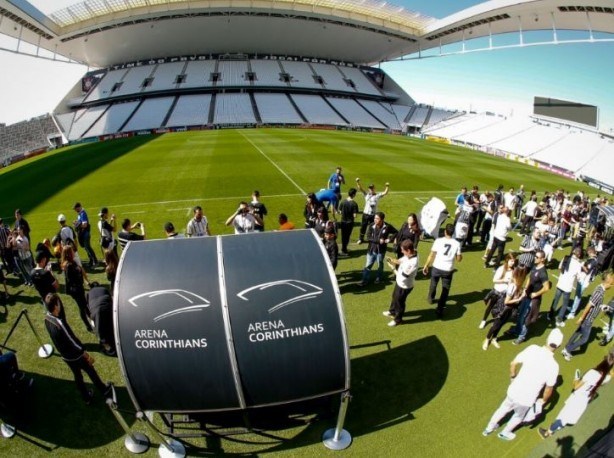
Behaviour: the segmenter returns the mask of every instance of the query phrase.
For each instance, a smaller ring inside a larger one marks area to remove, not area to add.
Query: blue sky
[[[534,96],[538,95],[597,105],[600,109],[600,130],[614,132],[614,93],[611,79],[614,72],[614,42],[585,44],[564,44],[553,46],[538,46],[477,52],[441,57],[385,63],[381,67],[418,102],[432,104],[440,107],[482,111],[488,110],[507,115],[519,115],[531,113]],[[51,111],[86,70],[86,67],[56,62],[50,62],[0,51],[0,97],[3,102],[0,106],[0,121],[9,124]],[[439,18],[482,2],[474,0],[397,0],[392,2],[418,12]],[[46,14],[73,3],[74,0],[29,0]],[[497,37],[495,43],[507,43],[516,37]],[[467,42],[467,48],[481,47],[485,44]],[[566,37],[560,32],[559,39]]]

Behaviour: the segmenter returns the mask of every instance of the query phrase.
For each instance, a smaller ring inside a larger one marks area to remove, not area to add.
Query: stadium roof
[[[161,57],[233,53],[314,57],[365,64],[380,62],[418,53],[428,49],[475,38],[513,32],[521,36],[525,31],[552,30],[555,42],[557,30],[588,30],[587,40],[592,39],[593,32],[614,33],[614,6],[611,0],[571,0],[565,3],[559,0],[492,0],[440,19],[425,16],[382,1],[362,0],[87,0],[46,16],[25,0],[0,0],[0,33],[92,67],[106,67],[115,64]]]

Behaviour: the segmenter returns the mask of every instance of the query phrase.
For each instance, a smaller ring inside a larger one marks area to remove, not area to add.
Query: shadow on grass
[[[25,399],[16,412],[9,416],[17,430],[17,436],[12,440],[23,440],[32,444],[47,452],[60,448],[69,449],[87,449],[106,445],[118,440],[124,433],[105,403],[100,393],[94,390],[94,398],[91,405],[87,405],[83,402],[73,379],[68,380],[53,378],[45,375],[25,373],[26,377],[30,377],[34,380],[30,395]],[[126,388],[116,388],[119,405],[131,405]],[[130,426],[136,421],[134,415],[124,412],[123,417]],[[86,374],[85,379],[88,387],[92,387]],[[54,364],[64,364],[59,360]]]
[[[149,135],[115,140],[111,142],[103,142],[81,145],[63,153],[44,156],[40,159],[10,170],[3,174],[0,183],[0,196],[18,196],[18,199],[3,199],[0,203],[0,215],[7,216],[5,223],[12,223],[13,219],[8,217],[13,215],[16,204],[25,213],[36,207],[50,197],[66,188],[66,186],[78,181],[102,167],[141,146],[157,138],[157,136]],[[34,192],[27,192],[34,188],[40,191]]]

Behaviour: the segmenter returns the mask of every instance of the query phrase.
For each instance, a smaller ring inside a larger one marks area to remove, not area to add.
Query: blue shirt
[[[319,202],[328,202],[334,206],[336,206],[337,202],[337,196],[334,189],[329,189],[327,190],[322,190],[315,194],[316,198]]]

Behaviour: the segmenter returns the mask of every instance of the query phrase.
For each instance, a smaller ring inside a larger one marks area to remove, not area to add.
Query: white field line
[[[251,145],[277,169],[299,190],[303,196],[307,194],[284,170],[263,152],[256,144],[241,131],[238,131]]]
[[[425,203],[423,199],[424,198],[415,197],[414,199],[423,204]]]

